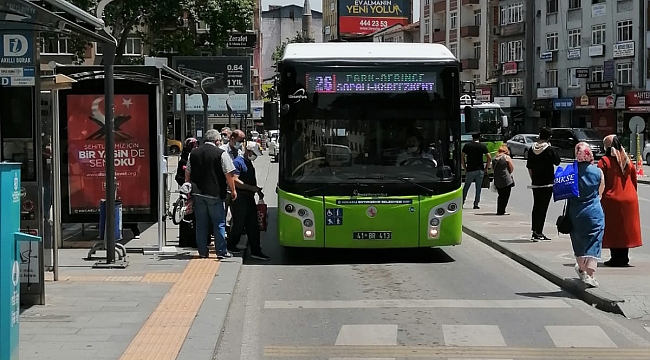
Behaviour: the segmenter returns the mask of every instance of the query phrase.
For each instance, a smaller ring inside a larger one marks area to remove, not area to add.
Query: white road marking
[[[459,346],[463,347],[474,346],[507,346],[498,326],[496,325],[442,325],[443,334],[446,347],[447,346]]]
[[[370,346],[375,345],[379,346],[388,345],[397,345],[397,337],[398,325],[343,325],[337,337],[335,345],[345,345]],[[362,358],[365,360],[394,360],[394,358]],[[330,360],[362,360],[358,358],[330,358]]]
[[[565,348],[573,347],[580,348],[598,347],[601,348],[616,348],[617,346],[603,330],[600,326],[544,326],[556,347]]]
[[[650,327],[643,327],[649,332],[650,332]]]
[[[642,201],[650,202],[650,199],[644,198],[646,197],[638,196],[638,198],[641,202]]]
[[[260,307],[255,304],[255,299],[259,299],[261,295],[260,291],[261,287],[260,273],[263,269],[254,269],[249,272],[250,280],[247,291],[242,334],[242,341],[240,349],[240,360],[261,360],[262,358],[259,349],[260,333],[261,311]],[[243,284],[245,279],[241,279]]]
[[[512,309],[535,308],[545,309],[556,308],[570,308],[571,306],[561,299],[524,299],[502,300],[475,300],[453,299],[435,299],[433,300],[319,300],[287,301],[265,301],[264,309],[357,309],[380,308],[489,308]]]

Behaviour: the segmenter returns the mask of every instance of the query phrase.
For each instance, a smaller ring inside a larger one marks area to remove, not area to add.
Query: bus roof
[[[344,61],[348,60],[400,60],[405,61],[412,60],[421,61],[431,60],[454,61],[458,61],[446,46],[439,44],[415,43],[402,43],[352,42],[348,43],[344,42],[334,42],[332,43],[295,43],[287,44],[282,61],[289,60],[340,60]]]

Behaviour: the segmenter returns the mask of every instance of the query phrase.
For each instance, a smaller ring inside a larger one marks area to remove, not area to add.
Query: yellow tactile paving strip
[[[220,262],[211,259],[192,259],[183,272],[178,276],[177,280],[145,323],[119,360],[175,360],[180,351],[192,323],[197,314],[218,270]],[[151,274],[150,278],[159,279],[165,278],[160,274]]]

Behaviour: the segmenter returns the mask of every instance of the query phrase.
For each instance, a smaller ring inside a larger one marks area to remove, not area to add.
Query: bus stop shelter
[[[2,86],[9,88],[13,86],[30,87],[34,93],[32,122],[33,130],[33,145],[35,149],[42,149],[40,110],[39,110],[41,85],[39,56],[37,43],[39,36],[45,33],[52,33],[64,36],[79,35],[88,41],[102,43],[104,50],[104,65],[105,79],[104,83],[106,124],[108,128],[113,128],[113,67],[117,42],[110,33],[102,20],[64,0],[42,0],[38,1],[18,0],[1,0],[0,5],[0,36],[4,52],[0,66],[3,70]],[[43,245],[38,248],[39,271],[38,283],[29,286],[30,291],[24,293],[21,288],[21,299],[33,304],[44,304]],[[114,134],[108,132],[106,139],[107,158],[106,179],[114,179],[113,155],[114,143]],[[43,191],[38,191],[37,210],[33,217],[38,220],[38,233],[43,234],[45,225],[43,203]],[[36,179],[34,186],[38,189],[43,189],[43,161],[41,156],[34,156]],[[113,181],[106,181],[107,205],[114,206],[115,185]],[[106,220],[108,226],[114,226],[115,218],[110,211]],[[115,261],[113,253],[109,250],[106,263],[109,264]],[[106,241],[114,248],[115,242],[111,233]],[[57,252],[53,252],[54,269],[58,266]],[[53,198],[52,204],[56,204],[60,199]],[[58,274],[56,270],[53,277],[58,280]],[[13,101],[6,98],[2,101]]]

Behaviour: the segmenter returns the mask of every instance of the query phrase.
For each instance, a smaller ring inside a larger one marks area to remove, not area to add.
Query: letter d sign
[[[27,38],[25,36],[17,34],[9,34],[4,36],[3,42],[4,46],[4,56],[9,57],[20,57],[24,56],[27,52],[29,47]]]

